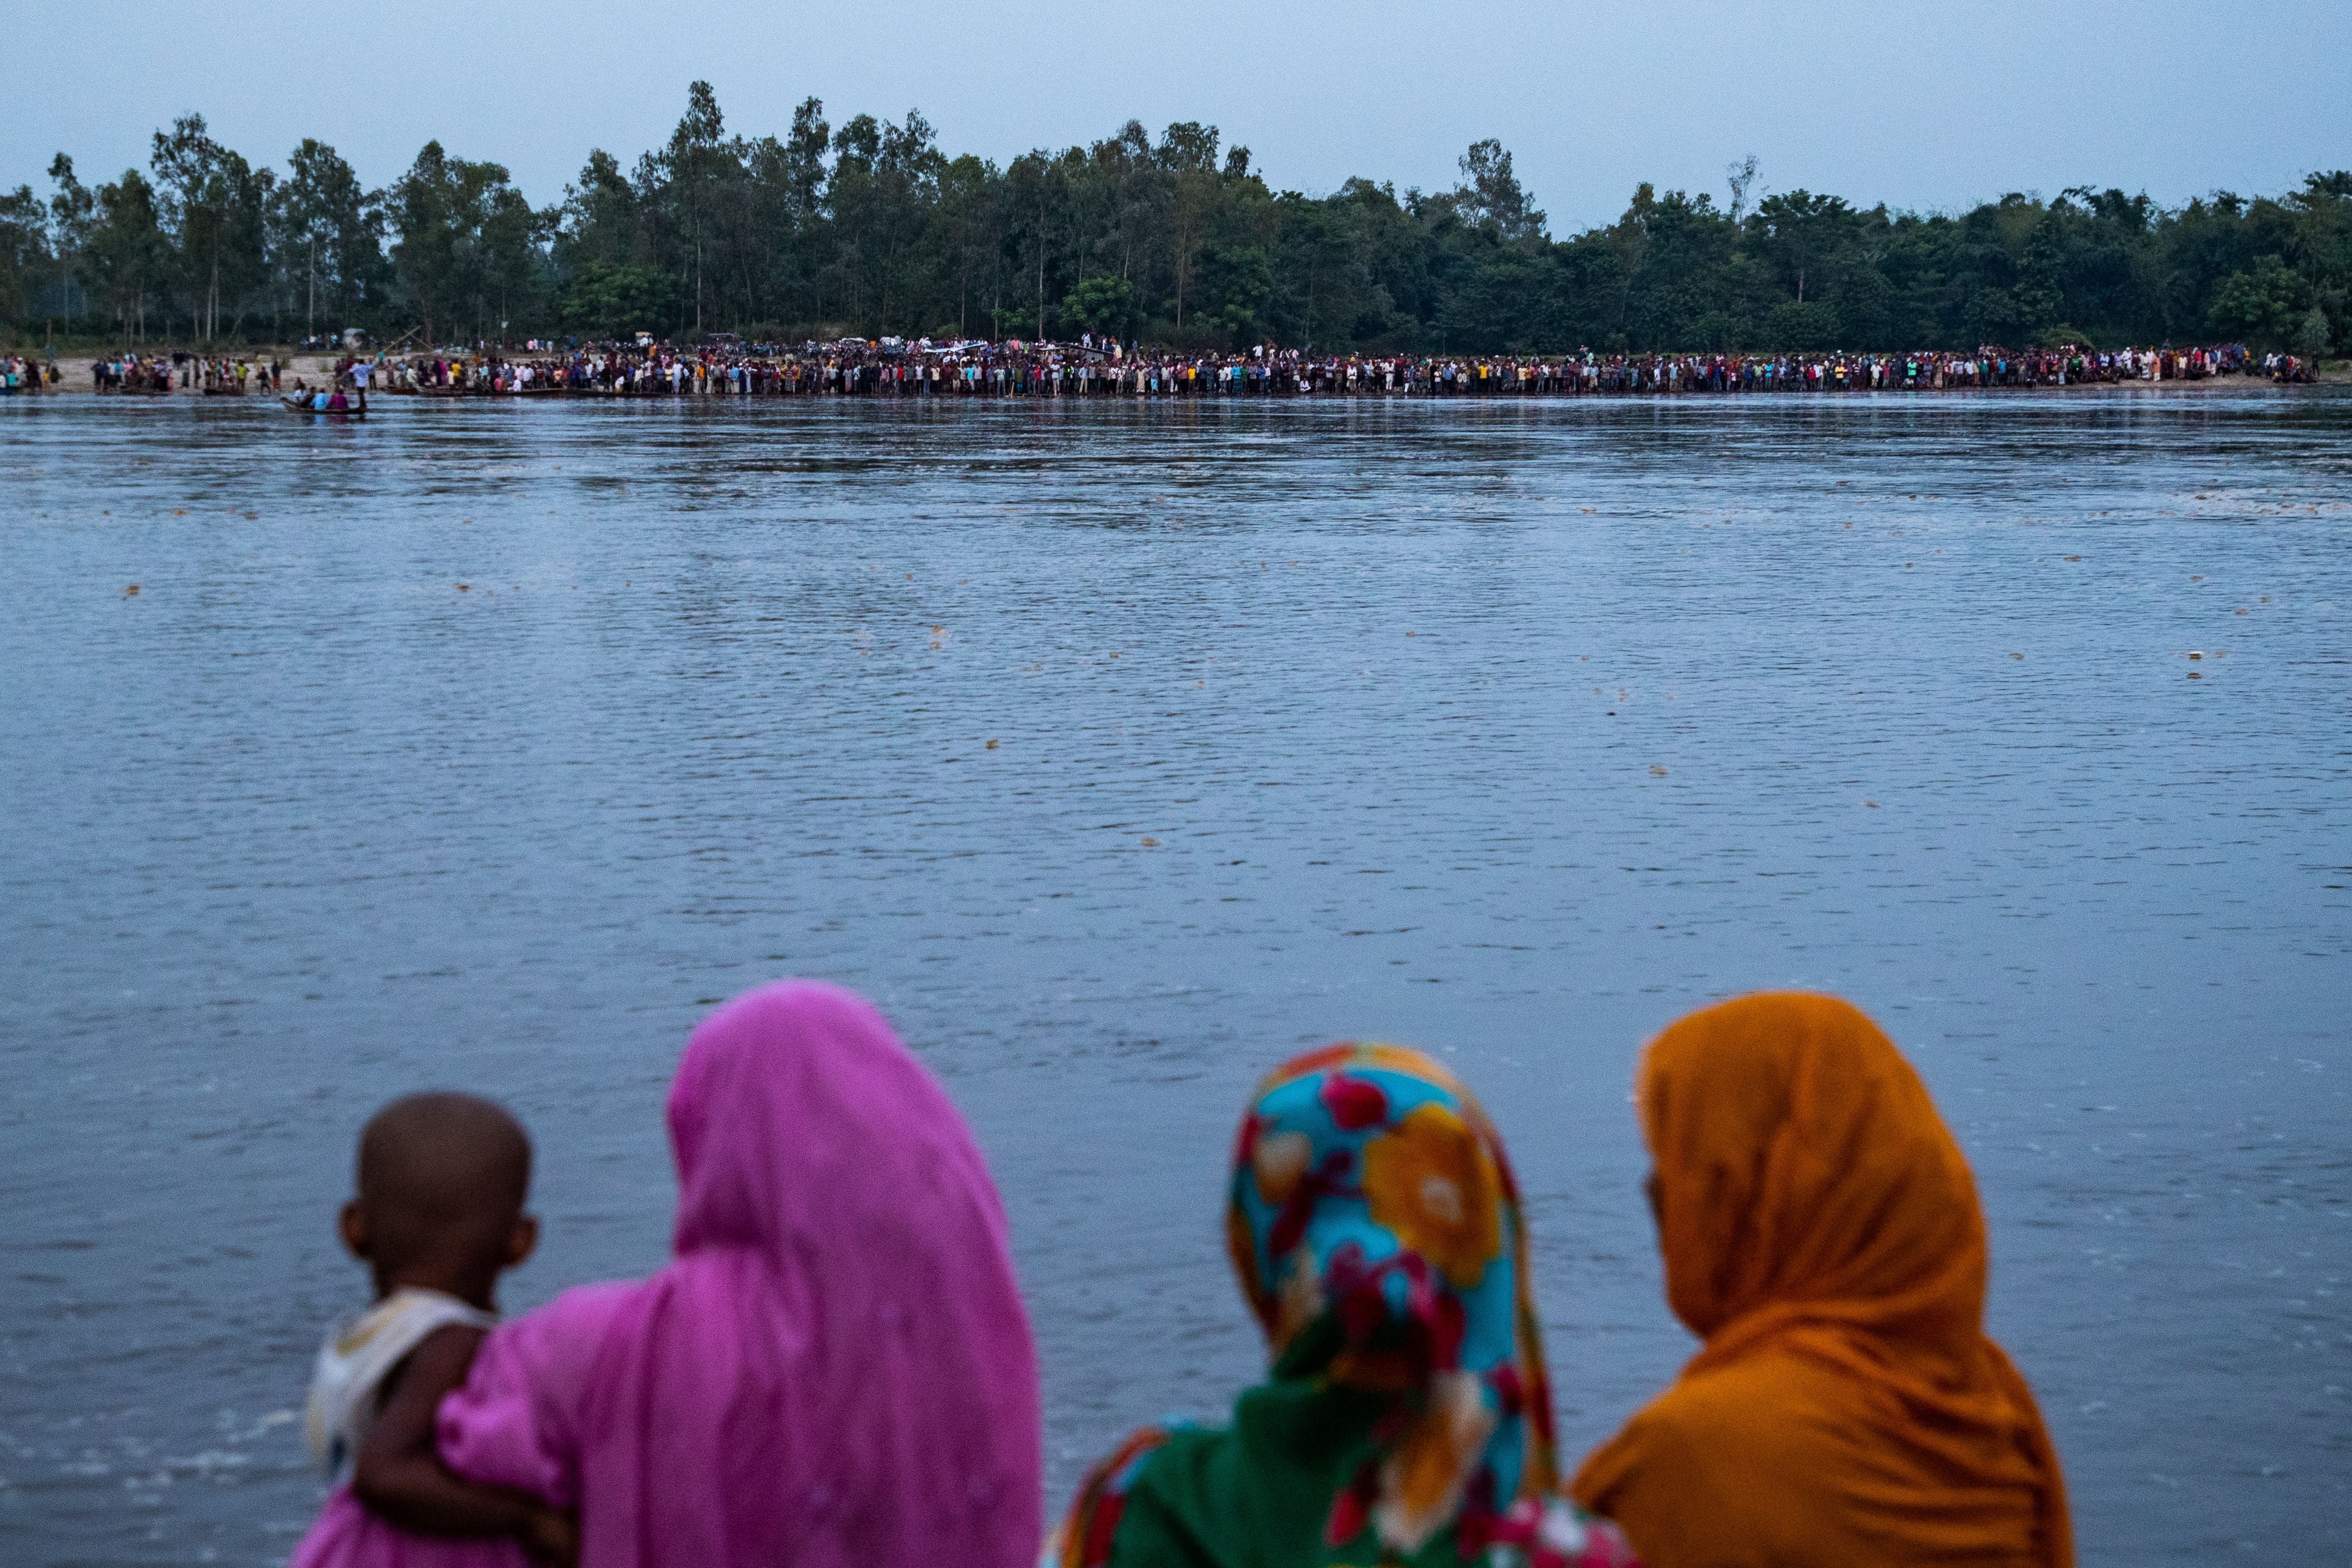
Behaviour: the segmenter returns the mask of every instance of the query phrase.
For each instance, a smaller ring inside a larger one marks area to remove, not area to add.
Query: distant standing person
[[[1988,1264],[1985,1227],[1969,1170],[1916,1073],[1866,1016],[1835,997],[1783,992],[1740,997],[1683,1018],[1650,1043],[1638,1069],[1636,1098],[1655,1170],[1652,1184],[1671,1307],[1705,1345],[1672,1385],[1586,1460],[1572,1485],[1578,1500],[1619,1521],[1650,1568],[1860,1568],[1932,1563],[1989,1568],[2069,1568],[2072,1533],[2059,1461],[2027,1383],[1981,1328]]]

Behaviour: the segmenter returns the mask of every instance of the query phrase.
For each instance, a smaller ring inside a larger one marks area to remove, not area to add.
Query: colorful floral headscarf
[[[1499,1140],[1475,1100],[1442,1068],[1419,1053],[1385,1044],[1343,1044],[1297,1058],[1259,1085],[1236,1141],[1227,1213],[1227,1238],[1244,1294],[1271,1342],[1271,1375],[1239,1399],[1231,1427],[1154,1426],[1135,1434],[1090,1474],[1048,1548],[1045,1568],[1125,1568],[1126,1564],[1273,1565],[1486,1563],[1495,1568],[1626,1568],[1633,1560],[1620,1533],[1558,1496],[1549,1399],[1529,1284],[1519,1197]]]
[[[1280,1362],[1305,1347],[1318,1374],[1333,1384],[1410,1395],[1382,1458],[1334,1500],[1325,1536],[1333,1545],[1351,1539],[1370,1521],[1383,1545],[1411,1554],[1457,1517],[1475,1532],[1504,1515],[1517,1499],[1550,1494],[1557,1483],[1549,1397],[1532,1301],[1518,1194],[1497,1133],[1470,1092],[1422,1053],[1382,1044],[1348,1044],[1310,1053],[1284,1065],[1261,1084],[1237,1139],[1228,1211],[1228,1241],[1243,1289]]]

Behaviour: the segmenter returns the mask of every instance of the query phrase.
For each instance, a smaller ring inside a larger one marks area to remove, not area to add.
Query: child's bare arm
[[[352,1485],[356,1496],[372,1511],[399,1528],[421,1534],[462,1537],[513,1536],[540,1561],[569,1562],[576,1553],[576,1530],[569,1518],[526,1493],[463,1481],[441,1463],[434,1442],[437,1411],[442,1397],[463,1383],[482,1338],[482,1331],[449,1324],[425,1338],[389,1376],[384,1402],[358,1456]]]

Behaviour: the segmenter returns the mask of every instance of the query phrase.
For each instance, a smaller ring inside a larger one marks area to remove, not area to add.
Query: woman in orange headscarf
[[[1741,997],[1682,1018],[1651,1043],[1636,1075],[1671,1307],[1705,1344],[1671,1387],[1587,1459],[1571,1488],[1580,1504],[1618,1522],[1650,1568],[1834,1568],[1927,1563],[2072,1568],[2072,1537],[2059,1463],[2027,1384],[1981,1327],[1988,1261],[1984,1226],[1969,1168],[1916,1073],[1867,1016],[1835,997],[1782,992]]]

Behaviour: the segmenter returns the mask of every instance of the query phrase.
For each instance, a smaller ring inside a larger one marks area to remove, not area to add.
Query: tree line
[[[804,100],[782,136],[730,134],[709,85],[695,82],[676,131],[631,165],[596,150],[557,204],[534,209],[500,164],[455,157],[435,140],[384,189],[370,190],[331,146],[306,138],[278,170],[222,145],[193,113],[154,134],[148,166],[89,187],[61,152],[45,197],[27,184],[0,196],[0,318],[20,341],[52,331],[127,344],[278,342],[352,327],[424,343],[653,333],[687,342],[721,332],[773,342],[842,336],[1074,338],[1082,332],[1208,350],[1267,341],[1325,351],[1456,353],[1966,349],[1986,344],[2242,342],[2317,355],[2352,341],[2352,171],[2318,172],[2281,195],[2214,193],[2170,208],[2114,188],[2010,195],[1957,214],[1906,212],[1799,190],[1763,194],[1753,157],[1727,170],[1726,195],[1641,186],[1616,221],[1556,238],[1496,141],[1471,145],[1453,189],[1432,193],[1356,177],[1325,196],[1276,189],[1213,126],[1180,121],[1153,137],[1136,121],[1094,143],[996,161],[944,153],[921,113],[829,123],[819,100]]]

